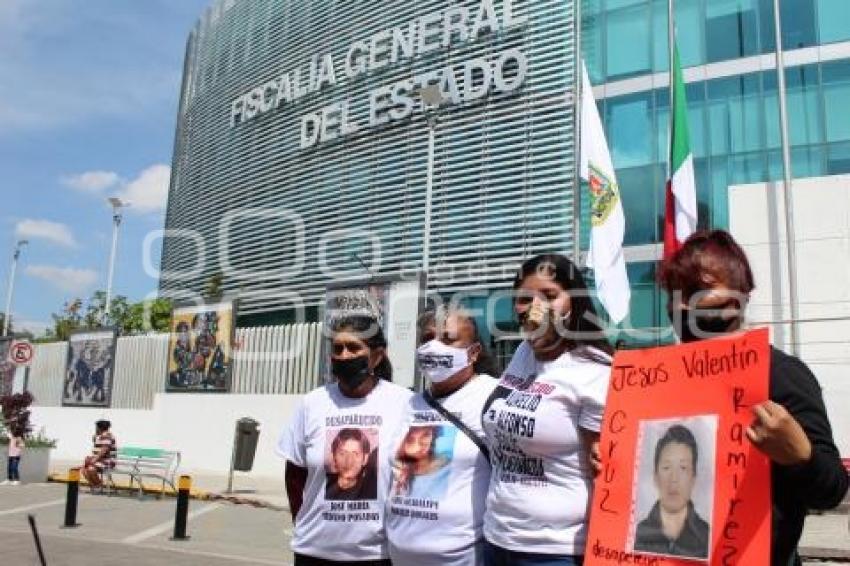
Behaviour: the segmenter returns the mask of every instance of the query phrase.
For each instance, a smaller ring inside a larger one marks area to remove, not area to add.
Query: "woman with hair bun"
[[[324,385],[305,395],[279,440],[277,450],[286,461],[286,487],[294,524],[292,543],[295,566],[321,566],[339,564],[357,564],[367,566],[386,566],[390,564],[384,528],[384,510],[391,474],[390,466],[380,457],[390,451],[390,442],[401,422],[404,410],[412,392],[391,382],[393,371],[386,352],[386,340],[376,319],[369,316],[349,316],[334,322],[330,328],[331,350],[330,363],[335,382]]]
[[[423,342],[417,350],[418,365],[427,382],[426,390],[412,398],[408,404],[405,419],[390,457],[394,472],[391,495],[386,516],[390,555],[395,565],[438,566],[481,566],[483,558],[483,515],[490,475],[490,463],[480,419],[482,407],[495,388],[495,379],[488,373],[489,361],[474,318],[460,307],[438,310],[433,319],[420,321],[420,332]]]

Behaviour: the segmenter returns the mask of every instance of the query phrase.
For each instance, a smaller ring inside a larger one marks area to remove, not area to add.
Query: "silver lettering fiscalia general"
[[[476,8],[457,6],[430,13],[391,29],[379,31],[367,39],[353,42],[344,55],[335,60],[333,54],[317,54],[302,66],[288,71],[240,95],[231,103],[230,126],[236,127],[284,105],[297,103],[305,96],[369,74],[374,74],[391,65],[464,43],[477,41],[480,37],[524,25],[528,17],[516,14],[513,0],[501,0],[501,13],[497,12],[495,0],[482,0]],[[508,93],[521,87],[527,75],[528,63],[526,56],[520,49],[510,48],[486,58],[475,58],[449,66],[415,75],[395,83],[374,89],[369,94],[368,122],[359,123],[350,115],[348,100],[336,102],[302,116],[300,132],[300,145],[302,149],[394,121],[407,119],[417,107],[413,96],[418,89],[431,84],[439,84],[446,104],[459,104],[483,99],[493,91]]]

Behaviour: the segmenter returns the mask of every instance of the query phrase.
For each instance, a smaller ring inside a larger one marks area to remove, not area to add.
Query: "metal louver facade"
[[[477,40],[423,54],[310,94],[232,127],[230,106],[237,97],[324,53],[332,53],[337,77],[345,77],[341,65],[351,44],[432,13],[463,5],[474,15],[481,1],[428,1],[220,0],[205,12],[190,35],[187,45],[161,264],[161,292],[169,297],[202,293],[213,275],[223,274],[223,291],[239,294],[241,315],[291,309],[294,302],[318,306],[328,281],[365,275],[357,254],[377,276],[416,271],[421,266],[424,219],[428,125],[421,114],[303,150],[299,145],[302,116],[345,99],[353,116],[368,116],[369,92],[436,68],[461,65],[476,56],[492,59],[511,47],[521,50],[529,62],[523,86],[510,93],[491,92],[485,99],[440,108],[436,137],[429,289],[440,292],[496,289],[508,285],[521,259],[545,251],[570,252],[573,242],[574,129],[572,92],[575,80],[574,6],[571,0],[513,0],[513,12],[528,20],[524,25],[479,36]],[[501,13],[504,4],[494,1],[495,11]]]

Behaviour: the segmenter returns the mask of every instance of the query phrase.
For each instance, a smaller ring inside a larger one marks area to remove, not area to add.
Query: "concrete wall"
[[[801,358],[809,365],[821,383],[835,438],[843,456],[850,456],[850,413],[845,409],[850,396],[850,254],[850,175],[794,180],[792,190],[795,231],[796,266],[795,275],[798,293],[799,345]],[[783,183],[774,182],[729,187],[730,230],[745,249],[752,264],[757,285],[747,313],[753,325],[770,325],[775,346],[790,352],[790,310],[783,196]]]
[[[153,447],[178,450],[182,453],[181,472],[186,473],[207,473],[226,474],[229,469],[235,421],[242,417],[250,417],[260,422],[260,436],[252,476],[281,478],[284,464],[273,451],[280,432],[290,419],[300,395],[264,395],[156,394],[152,410],[67,408],[38,406],[33,408],[32,419],[36,428],[44,428],[47,435],[58,440],[58,445],[52,456],[54,460],[81,461],[90,451],[94,422],[102,418],[110,420],[119,445]]]

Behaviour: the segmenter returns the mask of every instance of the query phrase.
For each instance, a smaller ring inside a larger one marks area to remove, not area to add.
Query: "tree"
[[[32,342],[35,340],[35,335],[31,331],[27,330],[24,330],[13,333],[16,339],[25,340]]]
[[[161,298],[148,301],[140,301],[129,306],[123,327],[124,334],[133,334],[153,331],[158,332],[168,331],[170,324],[171,315],[173,308],[172,302],[167,299]]]
[[[48,329],[47,333],[49,337],[56,341],[63,341],[68,340],[71,332],[81,327],[83,320],[82,312],[83,302],[79,297],[65,303],[60,313],[54,313],[51,315],[54,325],[53,329]]]
[[[2,312],[0,312],[0,333],[2,333],[2,329],[6,319],[6,314]],[[9,329],[8,331],[10,335],[14,332],[13,328],[14,322],[14,317],[10,317]]]
[[[224,280],[224,276],[220,271],[209,277],[205,292],[205,296],[210,299],[216,300],[220,298],[222,293],[222,287]]]
[[[106,295],[105,291],[95,291],[92,296],[88,301],[85,308],[85,314],[83,318],[84,326],[90,328],[94,328],[100,326],[104,321],[106,299]]]
[[[62,312],[52,314],[54,325],[52,329],[48,329],[46,337],[37,341],[41,342],[60,341],[68,340],[72,331],[81,328],[95,328],[103,326],[113,326],[117,328],[120,335],[131,335],[154,331],[159,332],[168,330],[173,306],[169,300],[160,298],[132,303],[124,296],[119,295],[111,298],[109,316],[105,313],[106,295],[104,291],[95,291],[86,303],[78,298],[64,304]]]
[[[6,395],[0,398],[0,412],[2,412],[2,424],[5,431],[24,437],[28,436],[32,432],[32,427],[30,423],[30,416],[31,412],[29,408],[33,401],[33,397],[29,392],[17,393],[19,394]]]

